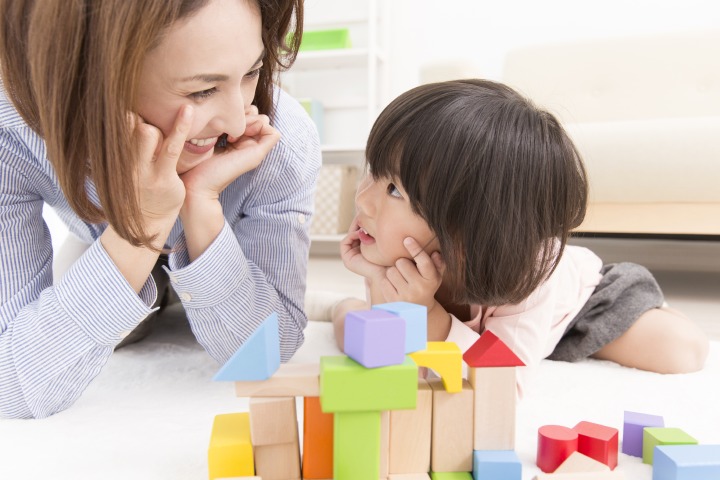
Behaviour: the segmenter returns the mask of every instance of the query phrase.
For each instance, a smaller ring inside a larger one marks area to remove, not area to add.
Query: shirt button
[[[298,219],[298,220],[300,224],[304,224],[306,221],[306,216],[303,214],[299,214]]]
[[[180,294],[180,299],[183,301],[188,302],[192,299],[192,295],[190,293],[184,292]]]

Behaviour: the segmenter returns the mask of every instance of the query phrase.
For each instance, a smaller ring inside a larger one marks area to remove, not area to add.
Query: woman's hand
[[[246,110],[246,130],[240,138],[228,137],[226,149],[181,175],[187,191],[188,201],[192,198],[204,200],[209,199],[217,199],[222,191],[232,182],[241,175],[256,168],[280,139],[280,133],[270,125],[268,116],[259,114],[256,106],[253,105]]]
[[[341,258],[345,267],[352,272],[364,277],[372,283],[379,283],[385,276],[386,267],[372,263],[364,258],[361,252],[357,219],[354,219],[347,234],[340,243]]]
[[[440,253],[435,251],[430,255],[421,247],[415,239],[409,237],[404,240],[404,245],[411,258],[401,258],[396,261],[394,266],[387,268],[385,276],[380,285],[382,293],[388,302],[403,301],[427,306],[429,312],[435,305],[435,294],[442,283],[445,266]]]

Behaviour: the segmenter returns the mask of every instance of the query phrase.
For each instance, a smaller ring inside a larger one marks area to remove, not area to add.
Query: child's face
[[[182,174],[211,157],[218,137],[224,133],[240,138],[245,129],[245,113],[254,97],[264,50],[261,35],[261,17],[258,9],[251,0],[211,0],[207,5],[188,18],[171,27],[158,46],[147,54],[143,64],[136,110],[143,120],[161,130],[165,137],[170,133],[181,105],[190,104],[194,107],[193,125],[177,165],[178,174]]]
[[[412,237],[429,253],[439,250],[439,242],[424,219],[413,212],[406,193],[399,182],[386,178],[373,179],[371,175],[367,175],[358,187],[356,198],[357,221],[359,230],[361,252],[364,258],[373,263],[385,266],[391,266],[400,258],[410,258],[409,254],[403,243],[405,238]]]

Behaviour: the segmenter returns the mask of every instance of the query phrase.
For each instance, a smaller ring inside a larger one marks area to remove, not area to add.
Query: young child
[[[691,372],[702,368],[708,351],[708,340],[698,327],[679,312],[666,307],[659,285],[644,267],[629,263],[606,265],[590,250],[566,244],[571,231],[582,223],[586,210],[588,183],[582,159],[557,119],[504,85],[484,80],[460,80],[419,86],[398,97],[380,114],[369,136],[366,152],[368,173],[356,192],[357,215],[340,248],[345,267],[365,278],[370,304],[406,301],[428,306],[428,340],[456,342],[464,352],[486,329],[497,335],[530,367],[545,359],[575,361],[588,357],[614,361],[622,365],[662,373]],[[333,309],[336,339],[342,349],[344,313],[368,307],[361,299],[347,299]]]

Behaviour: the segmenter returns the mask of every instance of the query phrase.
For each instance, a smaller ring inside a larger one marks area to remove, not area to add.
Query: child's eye
[[[387,191],[389,195],[390,195],[397,198],[402,198],[402,195],[395,185],[393,183],[389,183],[387,187]]]
[[[197,100],[200,100],[208,98],[217,92],[217,88],[216,87],[212,87],[212,88],[189,94],[190,97]]]
[[[251,79],[256,77],[259,76],[262,67],[259,67],[249,72],[245,75],[245,78]]]

